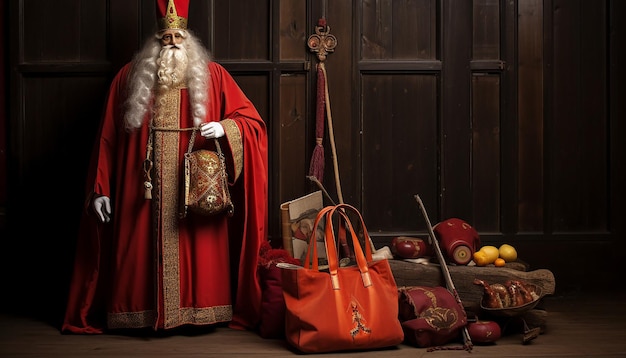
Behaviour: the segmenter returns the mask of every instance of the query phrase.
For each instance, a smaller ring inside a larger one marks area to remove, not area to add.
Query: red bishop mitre
[[[156,0],[156,12],[159,31],[171,29],[187,29],[188,14],[189,0]]]

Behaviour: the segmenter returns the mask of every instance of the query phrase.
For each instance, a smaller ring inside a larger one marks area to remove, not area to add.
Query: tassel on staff
[[[323,181],[325,161],[323,142],[324,132],[325,110],[325,79],[324,72],[319,64],[317,66],[317,91],[316,114],[316,144],[313,152],[309,170],[309,176],[314,176],[319,182]]]

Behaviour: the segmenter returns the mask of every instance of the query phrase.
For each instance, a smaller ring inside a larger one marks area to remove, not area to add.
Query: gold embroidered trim
[[[166,328],[173,328],[177,326],[188,324],[197,325],[205,325],[231,321],[232,319],[232,306],[228,305],[202,308],[180,308],[178,314],[180,318],[175,325]],[[108,313],[108,329],[135,328],[142,328],[154,326],[156,319],[156,312],[152,310],[148,311],[115,313]]]
[[[222,322],[232,321],[232,306],[228,305],[224,306],[219,306],[204,308],[184,308],[180,309],[181,324],[210,324]]]
[[[179,307],[180,302],[179,241],[178,233],[179,167],[179,132],[162,130],[154,132],[155,174],[159,199],[156,208],[155,216],[160,214],[160,227],[163,285],[164,327],[168,328],[180,325]],[[179,128],[180,102],[180,90],[176,89],[161,94],[157,99],[154,122],[154,126],[175,129]]]
[[[229,142],[232,153],[234,164],[234,172],[235,176],[233,180],[233,183],[237,181],[237,180],[241,174],[243,167],[243,149],[242,136],[236,123],[233,119],[223,119],[221,123],[225,131],[226,136]]]

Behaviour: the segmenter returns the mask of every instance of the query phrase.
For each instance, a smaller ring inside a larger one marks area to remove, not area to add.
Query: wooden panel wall
[[[606,275],[613,280],[612,285],[620,286],[619,276],[621,272],[622,254],[626,248],[626,226],[622,225],[624,214],[624,198],[626,198],[626,187],[622,184],[626,182],[626,143],[623,139],[626,129],[626,121],[622,120],[626,117],[626,103],[623,99],[626,92],[626,67],[622,65],[626,62],[626,24],[621,20],[626,13],[626,2],[614,0],[608,3],[610,31],[607,42],[609,46],[608,53],[609,58],[608,63],[609,68],[608,87],[609,93],[608,98],[609,106],[608,110],[609,126],[608,148],[610,152],[610,158],[608,162],[609,184],[608,188],[609,196],[608,215],[609,229],[613,238],[608,255],[602,257],[607,257],[605,269],[612,274]]]
[[[611,158],[617,154],[608,147],[612,116],[608,116],[608,39],[609,3],[585,0],[523,1],[474,0],[466,1],[368,1],[355,6],[355,17],[363,37],[355,44],[359,75],[357,82],[360,93],[358,130],[360,143],[358,161],[361,165],[360,204],[376,243],[382,246],[399,234],[424,235],[424,226],[411,196],[417,192],[422,196],[434,223],[449,217],[464,218],[478,229],[485,244],[511,243],[519,247],[522,256],[533,265],[553,269],[565,289],[593,270],[572,260],[593,247],[609,256],[610,247],[621,240],[621,229],[610,225],[611,191]]]
[[[606,120],[607,106],[607,32],[607,9],[603,4],[591,1],[554,0],[552,15],[552,40],[549,54],[551,63],[550,104],[545,113],[551,120],[546,128],[546,173],[549,194],[545,199],[551,210],[546,229],[556,233],[563,233],[584,231],[599,234],[606,233],[608,228],[607,214],[608,200],[607,194],[609,153],[607,148],[608,124]],[[578,76],[571,75],[578,72]]]
[[[8,73],[8,58],[5,54],[0,57],[0,149],[0,172],[7,173],[8,167],[7,163],[8,153],[8,119]],[[6,231],[7,220],[6,217],[6,209],[8,201],[8,177],[5,173],[0,176],[0,233]],[[2,22],[0,29],[2,29],[2,35],[0,35],[4,44],[9,44],[9,21],[8,6],[3,2],[0,6],[0,18]]]
[[[533,231],[537,232],[543,230],[543,207],[544,187],[543,176],[544,164],[543,160],[544,152],[543,134],[544,128],[544,90],[543,86],[544,78],[544,31],[535,31],[538,27],[543,29],[544,23],[543,8],[542,1],[531,1],[519,3],[519,17],[518,46],[519,50],[518,83],[518,124],[517,173],[517,180],[519,187],[518,221],[515,231]]]
[[[416,203],[412,195],[419,193],[427,206],[435,208],[439,188],[438,175],[440,138],[439,133],[440,119],[439,92],[441,88],[441,65],[438,54],[440,47],[437,41],[439,25],[438,1],[421,1],[365,2],[357,10],[362,36],[360,43],[359,84],[362,99],[359,110],[361,118],[359,131],[361,136],[362,189],[358,200],[362,205],[369,230],[383,237],[393,236],[400,231],[416,231]]]
[[[94,1],[83,7],[78,2],[68,7],[45,1],[9,2],[10,33],[8,58],[10,71],[8,132],[9,136],[7,226],[8,235],[3,236],[3,263],[8,265],[6,280],[13,300],[33,313],[54,314],[64,305],[67,284],[71,270],[78,219],[84,198],[84,184],[87,165],[98,124],[105,93],[111,78],[111,65],[108,58],[110,49],[106,28],[107,22],[106,1]]]

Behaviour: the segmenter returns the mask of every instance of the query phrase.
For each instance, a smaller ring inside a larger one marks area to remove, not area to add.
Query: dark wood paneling
[[[479,60],[496,60],[500,59],[500,35],[501,29],[500,16],[501,10],[499,0],[473,0],[473,49],[472,58],[474,61]]]
[[[307,145],[312,142],[307,140],[308,132],[306,109],[306,84],[307,80],[304,75],[290,75],[280,77],[280,108],[278,112],[279,122],[278,138],[275,139],[275,149],[279,155],[280,176],[274,171],[271,176],[271,180],[280,182],[278,186],[280,191],[276,194],[281,198],[282,202],[295,199],[308,193],[311,188],[306,178],[308,174],[311,149]],[[271,214],[278,214],[280,207],[274,207]]]
[[[502,23],[501,28],[501,59],[504,63],[504,67],[501,73],[501,85],[504,90],[501,91],[501,138],[507,138],[501,141],[501,193],[501,210],[500,214],[501,224],[501,231],[506,240],[517,231],[518,224],[518,134],[518,88],[517,84],[518,78],[517,34],[518,16],[518,6],[516,2],[504,2],[501,8]]]
[[[7,162],[8,143],[7,139],[8,127],[8,103],[9,83],[7,71],[9,59],[5,54],[0,55],[0,149],[0,172],[3,173],[0,177],[0,234],[5,235],[6,227],[6,207],[8,202],[7,197],[7,172],[8,167]],[[9,13],[7,1],[0,4],[0,20],[3,23],[0,26],[2,33],[0,37],[5,45],[10,44],[9,37],[10,28],[8,19]]]
[[[108,39],[106,47],[108,51],[108,59],[111,64],[111,73],[115,73],[125,64],[130,61],[133,55],[140,47],[148,36],[153,34],[156,27],[154,19],[155,15],[155,7],[154,2],[150,1],[132,0],[108,0],[108,21],[102,30],[107,34]],[[147,16],[147,12],[151,14],[151,21],[148,22],[143,20]],[[149,26],[149,29],[142,29],[142,26]],[[146,5],[151,5],[147,10]]]
[[[93,1],[85,6],[81,6],[81,1],[73,1],[67,2],[61,7],[57,1],[39,1],[24,1],[23,6],[22,19],[24,27],[22,47],[23,60],[27,62],[73,62],[101,60],[105,57],[107,48],[106,43],[106,1]]]
[[[553,3],[553,68],[551,82],[552,89],[550,125],[547,141],[549,146],[548,166],[549,176],[549,195],[548,200],[551,204],[550,221],[552,230],[556,232],[589,231],[607,231],[607,194],[609,154],[607,150],[606,91],[607,82],[606,31],[606,9],[602,2],[587,0],[570,1],[558,0]]]
[[[416,203],[412,196],[419,194],[427,205],[434,207],[437,200],[438,185],[437,178],[437,105],[438,77],[433,75],[404,74],[400,75],[380,75],[365,75],[362,80],[363,91],[362,95],[363,101],[362,157],[363,161],[362,185],[364,214],[370,232],[385,233],[418,230],[415,224],[416,214]]]
[[[543,87],[544,75],[543,33],[535,30],[543,27],[542,0],[532,0],[519,2],[518,33],[518,95],[519,110],[517,134],[518,146],[516,162],[518,163],[517,172],[517,178],[519,185],[516,196],[519,209],[517,231],[542,231],[544,211],[543,203],[544,191],[543,174],[544,145],[543,141],[544,125],[544,91]]]
[[[357,7],[361,39],[356,50],[359,55],[360,84],[361,92],[359,104],[361,140],[358,159],[361,164],[360,181],[362,210],[370,232],[378,242],[385,243],[385,238],[403,232],[414,232],[423,226],[418,224],[419,212],[413,196],[418,193],[427,205],[433,208],[437,207],[439,187],[438,176],[439,100],[441,63],[438,58],[439,1],[385,1],[363,2]]]
[[[15,284],[14,292],[20,292],[22,298],[20,305],[28,306],[35,313],[51,316],[64,309],[67,284],[71,270],[80,212],[84,201],[87,166],[93,145],[103,103],[103,94],[108,85],[109,77],[65,76],[48,76],[44,77],[26,77],[23,81],[23,118],[20,131],[14,131],[13,141],[19,141],[23,149],[19,153],[18,171],[13,171],[10,195],[10,232],[14,235],[4,249],[15,254],[9,258],[16,276],[12,275],[6,281]],[[42,300],[40,292],[47,292],[46,298]]]
[[[501,141],[502,135],[500,123],[502,112],[502,103],[501,94],[503,90],[500,72],[504,69],[500,51],[501,31],[500,4],[498,0],[474,0],[473,5],[473,36],[472,47],[471,124],[472,140],[471,149],[471,180],[472,202],[472,216],[464,219],[485,232],[500,232],[501,203],[502,153]]]
[[[227,1],[214,1],[215,14],[213,21],[212,34],[214,41],[214,54],[217,59],[252,60],[269,60],[271,52],[270,17],[271,9],[269,0],[231,0]]]
[[[306,58],[305,46],[308,35],[308,31],[306,19],[306,1],[296,0],[280,1],[280,14],[278,19],[279,27],[279,57],[281,61],[297,60],[302,61]]]
[[[360,51],[362,59],[435,59],[437,54],[437,35],[438,19],[437,12],[439,1],[433,0],[426,0],[410,1],[406,0],[396,1],[387,0],[385,1],[366,1],[362,3],[362,23]]]
[[[472,50],[472,1],[463,1],[448,0],[443,2],[443,31],[441,40],[443,65],[442,72],[442,83],[441,134],[442,141],[440,150],[441,158],[440,188],[441,202],[437,211],[433,208],[430,214],[435,218],[443,219],[452,217],[465,218],[472,218],[471,202],[472,202],[470,169],[471,165],[469,151],[471,147],[471,134],[470,124],[471,102],[469,90],[471,81],[471,74],[469,70]]]
[[[626,250],[626,225],[622,225],[625,208],[624,201],[626,197],[626,186],[622,183],[626,183],[626,141],[623,137],[626,133],[626,100],[626,66],[626,25],[622,18],[626,15],[626,2],[618,0],[610,0],[609,22],[611,30],[609,34],[609,74],[608,79],[609,97],[609,147],[610,151],[609,186],[610,197],[608,221],[612,236],[612,245],[608,259],[605,261],[609,263],[608,271],[615,272],[614,276],[620,274],[623,254]]]
[[[472,217],[464,220],[471,222],[473,226],[484,232],[500,232],[501,173],[500,116],[500,94],[501,86],[500,75],[476,75],[472,77],[472,148],[471,152],[472,168],[472,190],[473,196]]]

